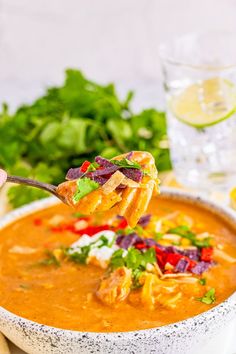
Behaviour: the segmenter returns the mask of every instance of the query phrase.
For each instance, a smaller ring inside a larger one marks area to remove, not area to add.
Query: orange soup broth
[[[82,265],[67,261],[62,262],[60,266],[52,265],[44,265],[38,266],[37,262],[45,258],[45,249],[51,250],[61,246],[69,246],[78,239],[78,235],[69,231],[57,232],[52,232],[44,222],[41,225],[41,220],[48,220],[55,215],[64,215],[68,220],[72,218],[72,210],[65,205],[59,204],[54,206],[24,217],[9,225],[0,231],[0,305],[15,314],[39,323],[61,328],[81,331],[106,332],[126,331],[151,328],[165,325],[191,317],[205,311],[218,304],[231,295],[236,290],[236,264],[220,262],[203,275],[207,280],[207,287],[203,287],[199,295],[203,296],[206,289],[216,288],[216,302],[210,306],[196,300],[195,296],[186,295],[181,300],[176,311],[159,306],[152,311],[135,302],[135,293],[127,300],[112,307],[107,306],[100,302],[94,294],[104,273],[103,269],[90,265]],[[149,208],[149,212],[160,217],[178,210],[193,218],[204,230],[216,235],[216,242],[222,244],[232,257],[236,257],[236,241],[235,232],[224,221],[207,211],[181,202],[169,200],[162,197],[158,199],[153,199]],[[34,248],[34,253],[24,254],[17,254],[10,251],[17,246]],[[98,218],[104,222],[109,213]]]

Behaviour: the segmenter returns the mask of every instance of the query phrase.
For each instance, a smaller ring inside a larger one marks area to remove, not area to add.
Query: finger
[[[1,169],[0,170],[0,188],[4,185],[7,180],[7,175],[6,171],[5,171]]]

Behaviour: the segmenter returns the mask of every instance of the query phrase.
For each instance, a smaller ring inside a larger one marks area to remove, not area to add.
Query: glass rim
[[[161,43],[159,47],[159,56],[161,60],[166,62],[172,65],[185,67],[188,68],[198,70],[217,71],[221,71],[228,70],[236,68],[236,57],[235,59],[235,63],[222,65],[212,66],[205,64],[192,64],[188,62],[180,60],[175,59],[172,55],[167,53],[167,48],[168,48],[172,45],[178,40],[187,38],[191,36],[193,37],[197,37],[202,35],[217,34],[225,35],[229,36],[230,35],[234,35],[236,41],[236,31],[220,30],[211,30],[209,31],[199,31],[186,33],[179,36],[177,36],[173,37],[166,41]]]

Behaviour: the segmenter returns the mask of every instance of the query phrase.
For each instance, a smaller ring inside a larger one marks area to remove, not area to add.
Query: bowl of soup
[[[130,229],[125,219],[111,211],[90,216],[80,215],[53,198],[35,202],[7,214],[0,220],[0,247],[1,253],[0,266],[0,329],[4,335],[28,353],[157,353],[162,354],[181,353],[197,353],[211,341],[219,337],[236,316],[236,214],[229,209],[195,195],[167,188],[162,190],[161,196],[153,198],[147,212],[134,229]]]

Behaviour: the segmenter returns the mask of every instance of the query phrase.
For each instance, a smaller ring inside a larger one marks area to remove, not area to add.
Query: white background
[[[80,68],[91,78],[102,82],[115,81],[121,93],[130,88],[137,89],[137,97],[136,101],[140,106],[153,104],[158,106],[161,102],[160,83],[160,68],[158,56],[158,49],[160,42],[170,37],[191,31],[203,29],[227,29],[236,30],[236,0],[36,0],[0,0],[0,101],[6,100],[16,104],[22,100],[29,101],[43,90],[44,85],[61,81],[63,69],[70,66]]]

